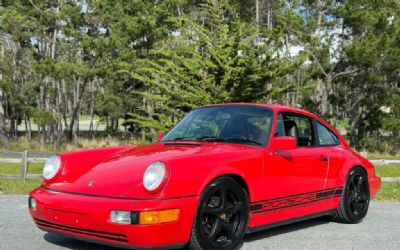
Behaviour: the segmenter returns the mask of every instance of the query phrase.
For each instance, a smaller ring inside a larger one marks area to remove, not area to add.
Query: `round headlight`
[[[160,187],[164,180],[166,176],[166,169],[165,165],[161,162],[155,162],[150,165],[149,166],[146,170],[143,177],[143,184],[146,190],[152,192],[150,191],[154,191]]]
[[[49,180],[53,178],[58,172],[61,166],[61,160],[59,156],[50,156],[46,161],[44,165],[43,171],[43,175],[44,179]]]

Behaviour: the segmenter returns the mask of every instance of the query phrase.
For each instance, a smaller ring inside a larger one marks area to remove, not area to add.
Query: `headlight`
[[[43,171],[43,175],[44,179],[49,180],[55,177],[55,176],[58,172],[61,166],[61,160],[59,156],[50,156],[46,161],[44,165]]]
[[[163,186],[161,185],[165,183],[164,181],[166,177],[166,171],[167,173],[166,166],[161,162],[154,162],[147,168],[144,174],[143,179],[143,184],[146,190],[152,192],[162,187]]]
[[[36,210],[37,202],[36,204],[36,199],[32,197],[30,197],[28,198],[28,202],[29,208],[31,208],[32,210]]]
[[[132,212],[128,211],[122,211],[112,210],[110,214],[110,219],[113,223],[124,224],[131,224],[132,222]]]

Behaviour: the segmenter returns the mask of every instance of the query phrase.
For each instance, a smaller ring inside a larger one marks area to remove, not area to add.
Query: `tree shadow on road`
[[[92,243],[72,238],[64,236],[65,235],[54,233],[46,233],[43,237],[47,242],[51,243],[60,247],[68,249],[81,250],[121,250],[125,248],[120,248],[94,243]]]
[[[329,217],[321,217],[313,219],[298,222],[280,226],[274,228],[268,229],[254,233],[249,234],[244,238],[245,242],[251,242],[267,238],[292,232],[305,229],[312,227],[317,226],[324,224],[330,223],[331,221]]]
[[[322,217],[308,220],[294,223],[277,227],[246,235],[244,241],[247,242],[252,242],[283,234],[290,233],[296,231],[305,229],[320,225],[329,223],[330,221],[329,217]],[[92,243],[68,237],[60,234],[54,233],[46,233],[43,238],[48,242],[67,249],[82,250],[120,250],[125,249],[94,243]]]

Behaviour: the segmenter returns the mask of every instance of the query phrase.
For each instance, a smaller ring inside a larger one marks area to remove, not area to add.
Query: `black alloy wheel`
[[[247,192],[233,179],[229,177],[221,177],[212,182],[206,189],[203,194],[198,208],[192,231],[191,239],[189,245],[190,249],[203,250],[211,250],[215,249],[224,250],[230,250],[239,248],[241,246],[247,225],[249,209],[249,204]]]
[[[339,206],[336,211],[333,217],[337,221],[343,223],[358,223],[362,221],[366,215],[368,211],[370,199],[369,184],[367,175],[363,169],[358,167],[352,169],[349,173],[344,188]]]

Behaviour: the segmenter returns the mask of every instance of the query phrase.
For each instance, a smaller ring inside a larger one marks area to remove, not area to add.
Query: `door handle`
[[[317,159],[320,161],[328,161],[328,156],[321,156]]]

